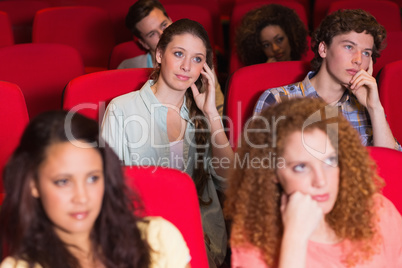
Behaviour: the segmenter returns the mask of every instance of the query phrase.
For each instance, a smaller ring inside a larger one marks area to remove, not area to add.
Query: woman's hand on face
[[[277,61],[275,57],[269,57],[266,62],[267,63],[277,62]]]
[[[284,225],[284,232],[299,237],[307,241],[317,227],[319,223],[323,218],[323,214],[322,210],[318,205],[316,201],[312,199],[310,195],[303,194],[300,192],[295,192],[290,195],[282,194],[281,201],[281,206],[280,208],[282,216],[282,220]]]
[[[194,99],[198,108],[203,112],[205,116],[209,117],[213,117],[219,114],[216,108],[215,99],[215,77],[213,72],[209,66],[205,62],[202,71],[201,70],[203,89],[204,87],[204,92],[200,93],[200,92],[194,83],[191,87],[193,93]]]

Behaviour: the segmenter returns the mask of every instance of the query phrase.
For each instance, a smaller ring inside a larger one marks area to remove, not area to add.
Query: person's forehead
[[[374,39],[372,35],[364,31],[360,33],[354,32],[356,31],[351,31],[351,32],[339,34],[335,36],[334,36],[332,41],[341,42],[350,41],[359,45],[370,47],[374,46]]]

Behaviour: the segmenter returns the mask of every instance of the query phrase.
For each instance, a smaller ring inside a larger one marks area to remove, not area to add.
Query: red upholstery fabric
[[[371,156],[376,163],[378,167],[378,173],[384,180],[386,184],[383,189],[383,193],[387,198],[391,200],[400,213],[402,214],[402,194],[401,196],[402,183],[401,176],[402,152],[397,151],[392,149],[377,147],[367,147]]]
[[[76,78],[69,82],[65,90],[63,97],[63,109],[70,110],[74,110],[88,117],[101,122],[103,117],[104,112],[109,102],[114,98],[121,95],[135,90],[139,90],[148,79],[153,69],[151,68],[134,68],[132,69],[128,69],[112,70],[88,74]]]
[[[313,2],[309,0],[290,0],[288,1],[296,2],[300,3],[304,8],[307,13],[308,17],[311,17],[309,16],[310,14],[310,2]],[[258,0],[232,0],[236,3],[234,4],[250,2],[255,1],[260,1]]]
[[[399,142],[402,142],[402,107],[400,101],[402,98],[402,91],[399,86],[401,85],[402,81],[402,59],[388,64],[384,67],[379,76],[379,81],[378,85],[380,97],[381,102],[384,108],[385,112],[387,116],[387,120],[394,136]]]
[[[0,11],[0,47],[2,47],[9,46],[14,44],[14,39],[13,35],[12,28],[8,14],[2,11]]]
[[[145,215],[150,216],[161,216],[175,225],[181,232],[189,248],[191,257],[191,268],[204,268],[208,267],[206,251],[204,243],[200,212],[197,194],[195,186],[191,178],[185,173],[174,169],[159,167],[141,167],[135,166],[133,167],[126,167],[125,172],[127,185],[135,191],[137,191],[145,207]]]
[[[9,16],[10,20],[13,30],[14,36],[14,40],[16,44],[21,43],[28,43],[32,41],[32,26],[34,17],[36,12],[42,9],[49,7],[48,3],[42,1],[28,0],[20,0],[16,1],[10,0],[6,0],[4,1],[0,1],[0,10],[6,12]]]
[[[168,15],[169,15],[173,22],[183,18],[187,18],[198,22],[203,25],[208,34],[212,47],[214,47],[215,43],[214,37],[215,35],[214,31],[219,27],[213,24],[213,19],[210,11],[207,6],[202,6],[194,4],[187,4],[181,3],[183,4],[163,4],[166,10]]]
[[[345,1],[338,1],[331,3],[328,10],[328,14],[340,9],[362,9],[367,11],[375,17],[378,22],[384,26],[387,32],[396,31],[402,31],[401,17],[398,5],[396,3],[389,1],[365,0],[357,0],[351,1],[347,0]]]
[[[223,33],[223,29],[221,23],[221,11],[220,7],[219,0],[208,0],[198,1],[176,0],[161,0],[160,2],[163,4],[169,16],[175,21],[174,16],[168,9],[167,5],[173,4],[178,5],[187,5],[189,4],[198,6],[207,9],[210,13],[213,25],[213,32],[209,32],[207,28],[208,33],[213,33],[214,44],[218,46],[219,48],[223,48],[224,46]],[[198,21],[195,17],[194,19],[193,16],[198,16],[198,14],[187,13],[183,15],[187,18]]]
[[[44,111],[56,109],[60,109],[62,92],[67,83],[72,79],[85,73],[82,60],[78,52],[72,47],[60,44],[35,44],[29,43],[27,44],[21,44],[0,48],[0,80],[8,81],[17,84],[21,89],[25,98],[30,118],[31,118]]]
[[[281,86],[297,82],[303,80],[309,70],[310,65],[308,62],[296,61],[288,61],[286,62],[267,63],[248,66],[240,69],[234,73],[229,82],[225,97],[225,114],[228,118],[224,120],[229,136],[229,140],[233,148],[236,148],[242,130],[248,119],[252,116],[254,107],[263,91],[267,89]]]
[[[120,63],[126,59],[132,58],[146,53],[146,51],[140,48],[140,45],[133,41],[126,41],[128,42],[121,43],[115,46],[112,51],[111,54],[109,65],[109,69],[116,69],[119,65]]]
[[[106,70],[108,66],[110,54],[115,44],[115,38],[111,22],[107,11],[97,7],[81,6],[76,6],[72,7],[58,7],[43,9],[36,14],[33,27],[32,38],[34,43],[59,43],[69,45],[77,49],[80,53],[83,59],[85,67],[89,69],[93,67],[98,70],[102,68]]]
[[[327,15],[329,6],[332,2],[336,2],[338,0],[314,0],[313,17],[313,21],[314,29],[317,28],[325,16]]]
[[[373,66],[373,76],[376,77],[381,69],[387,64],[398,60],[402,60],[402,31],[394,31],[396,32],[391,32],[387,33],[387,36],[385,41],[386,45],[385,49],[381,52],[381,55]]]
[[[308,30],[308,23],[307,14],[305,9],[302,4],[298,3],[299,2],[288,1],[268,0],[260,1],[236,4],[233,9],[232,18],[231,16],[229,34],[230,44],[234,44],[235,36],[235,32],[237,28],[240,24],[243,17],[248,11],[255,9],[261,6],[273,3],[280,4],[287,7],[294,9]]]
[[[28,123],[29,119],[24,97],[19,87],[15,84],[3,81],[0,81],[0,118],[2,131],[0,131],[0,204],[2,200],[3,184],[3,169],[10,156],[17,146],[24,129]]]

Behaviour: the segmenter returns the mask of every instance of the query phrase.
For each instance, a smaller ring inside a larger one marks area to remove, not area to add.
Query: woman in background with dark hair
[[[81,267],[187,267],[190,258],[188,249],[179,231],[171,224],[161,218],[152,218],[138,219],[134,214],[134,209],[125,184],[119,159],[108,145],[99,138],[98,123],[78,114],[70,114],[64,111],[44,113],[32,120],[24,132],[19,145],[6,166],[4,176],[6,195],[0,213],[0,246],[7,251],[2,257],[10,256],[1,262],[0,268],[44,267],[72,268]]]
[[[307,31],[304,24],[294,10],[278,4],[269,4],[250,11],[244,16],[240,25],[236,32],[236,38],[235,40],[237,53],[240,60],[246,66],[260,63],[284,61],[300,60],[302,56],[307,50]]]
[[[191,20],[183,19],[175,22],[165,29],[156,48],[156,60],[157,64],[151,79],[138,91],[129,93],[118,97],[112,100],[105,113],[102,125],[102,135],[109,144],[116,152],[125,165],[147,165],[166,166],[178,169],[189,174],[195,183],[199,199],[206,246],[210,267],[218,267],[223,262],[226,252],[227,234],[221,206],[218,197],[217,190],[222,192],[225,187],[225,179],[233,154],[221,122],[215,103],[215,79],[212,70],[212,50],[207,33],[200,23]]]

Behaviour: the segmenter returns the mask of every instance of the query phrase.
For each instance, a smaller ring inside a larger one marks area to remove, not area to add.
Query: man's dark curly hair
[[[384,47],[385,43],[383,43],[386,37],[386,30],[382,25],[378,23],[374,16],[364,10],[358,9],[342,9],[334,12],[325,17],[318,28],[317,28],[313,34],[311,47],[315,55],[311,62],[311,66],[313,70],[318,71],[320,68],[323,60],[319,54],[318,50],[320,42],[324,42],[328,46],[330,46],[334,37],[342,34],[346,34],[352,31],[359,33],[364,32],[373,36],[374,40],[372,55],[373,62],[376,63],[376,58],[380,56],[380,52]]]
[[[269,4],[250,11],[244,16],[241,23],[236,32],[235,42],[237,53],[241,62],[246,65],[250,65],[267,62],[267,58],[263,51],[260,39],[260,33],[266,26],[273,25],[277,25],[284,31],[288,38],[291,49],[291,60],[300,60],[301,56],[306,52],[307,48],[307,40],[306,42],[307,31],[304,24],[293,9],[277,4]]]

